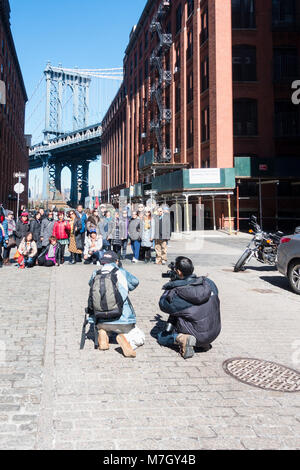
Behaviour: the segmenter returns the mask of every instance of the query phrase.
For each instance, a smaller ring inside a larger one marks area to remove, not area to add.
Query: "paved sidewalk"
[[[272,360],[300,370],[300,355],[295,348],[300,349],[299,312],[300,298],[285,289],[286,281],[274,270],[255,265],[244,273],[234,274],[232,268],[241,247],[230,247],[232,255],[224,254],[226,250],[212,240],[206,242],[202,252],[200,248],[201,266],[196,270],[200,274],[209,274],[219,286],[222,305],[223,331],[210,352],[196,354],[192,359],[184,361],[175,349],[162,348],[157,344],[156,335],[167,316],[159,312],[158,302],[161,292],[163,267],[126,263],[126,267],[140,279],[140,285],[131,297],[141,328],[146,332],[146,345],[137,350],[137,359],[125,359],[116,343],[107,352],[94,351],[92,341],[87,341],[84,351],[79,350],[82,323],[88,292],[88,280],[93,270],[92,266],[76,265],[50,269],[36,268],[19,273],[12,268],[0,271],[4,294],[2,298],[1,320],[5,327],[1,337],[10,344],[6,363],[1,367],[0,436],[1,447],[7,449],[155,449],[300,449],[300,393],[265,392],[234,380],[223,372],[222,364],[225,359],[238,356]],[[170,259],[180,253],[182,242],[171,242],[170,247]],[[207,265],[203,264],[206,249],[210,254],[206,254]],[[231,256],[231,264],[226,261]]]

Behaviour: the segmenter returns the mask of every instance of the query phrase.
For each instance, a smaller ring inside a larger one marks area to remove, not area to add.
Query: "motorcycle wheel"
[[[241,271],[241,270],[251,255],[251,251],[250,250],[246,250],[236,264],[234,268],[234,272],[237,272]]]
[[[297,294],[300,295],[300,261],[294,261],[290,266],[288,272],[288,278],[291,289]]]

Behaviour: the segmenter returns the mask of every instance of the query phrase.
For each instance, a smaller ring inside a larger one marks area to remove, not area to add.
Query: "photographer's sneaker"
[[[180,352],[181,356],[185,359],[188,359],[193,357],[195,353],[194,348],[196,345],[196,338],[190,335],[184,334],[179,334],[176,339],[176,343],[178,344],[180,348]]]
[[[99,350],[108,350],[109,348],[109,339],[107,334],[105,330],[101,329],[100,329],[98,333]]]
[[[136,353],[126,338],[124,334],[119,334],[116,338],[116,339],[122,350],[125,357],[130,357],[134,358],[136,357]]]

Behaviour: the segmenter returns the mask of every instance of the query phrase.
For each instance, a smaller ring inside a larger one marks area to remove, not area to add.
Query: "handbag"
[[[7,248],[12,248],[16,247],[17,244],[16,243],[15,237],[12,234],[10,237],[9,235],[9,240],[7,246]]]

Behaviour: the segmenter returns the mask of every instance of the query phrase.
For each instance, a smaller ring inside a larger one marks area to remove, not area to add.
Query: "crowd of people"
[[[116,339],[126,357],[132,358],[136,357],[136,349],[145,343],[145,334],[137,325],[136,315],[128,294],[139,285],[138,279],[122,267],[122,260],[131,259],[133,263],[143,262],[147,264],[152,261],[159,265],[167,264],[167,249],[171,234],[170,214],[167,207],[147,207],[140,204],[134,207],[126,206],[119,211],[111,206],[101,205],[98,209],[84,210],[81,205],[68,211],[60,211],[39,209],[30,213],[23,207],[16,222],[12,211],[6,211],[0,205],[0,265],[11,266],[10,254],[12,248],[17,248],[13,258],[20,269],[31,268],[37,265],[47,267],[60,266],[65,263],[66,246],[70,254],[69,264],[79,263],[101,265],[101,269],[95,269],[89,282],[90,288],[87,311],[94,325],[95,337],[95,347],[101,350],[109,350],[109,338],[112,333],[118,334]],[[203,352],[210,350],[213,341],[219,336],[221,329],[220,306],[217,287],[212,280],[194,275],[194,266],[190,259],[181,256],[176,258],[172,271],[171,280],[163,288],[164,292],[159,303],[160,310],[169,315],[166,328],[157,335],[160,346],[179,347],[181,356],[185,359],[192,358],[197,347]],[[132,255],[128,256],[127,251],[130,243]]]
[[[16,222],[13,211],[5,211],[1,206],[0,219],[0,267],[10,267],[14,261],[20,269],[31,268],[37,265],[47,267],[60,266],[65,263],[66,249],[69,253],[69,264],[99,264],[105,252],[112,250],[120,260],[131,259],[133,263],[145,262],[145,264],[153,262],[159,265],[167,264],[167,247],[171,236],[170,215],[168,207],[145,207],[143,203],[118,209],[103,204],[98,208],[85,210],[81,204],[75,209],[57,211],[52,209],[47,211],[41,208],[30,212],[23,207]],[[11,248],[16,248],[16,252],[11,260]],[[127,252],[130,245],[132,254]]]

